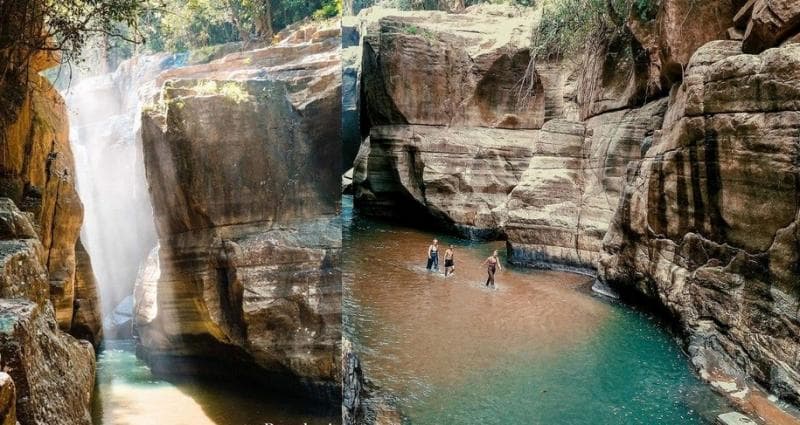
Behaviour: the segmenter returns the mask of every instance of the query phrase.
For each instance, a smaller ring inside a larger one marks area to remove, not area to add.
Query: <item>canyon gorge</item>
[[[58,52],[37,51],[19,72],[4,74],[0,192],[2,255],[0,352],[3,424],[99,424],[133,420],[113,404],[99,417],[92,404],[116,394],[98,394],[95,384],[96,350],[114,361],[118,348],[105,348],[103,329],[107,340],[135,338],[137,354],[156,378],[183,380],[239,380],[279,395],[311,400],[335,412],[340,402],[341,293],[339,264],[341,247],[339,170],[341,98],[339,21],[305,21],[278,32],[269,43],[232,43],[216,46],[204,55],[161,53],[133,56],[111,72],[79,77],[61,93],[40,73],[59,64]],[[20,51],[0,49],[4,60],[14,60]],[[293,416],[309,418],[309,411],[297,412]]]
[[[798,132],[800,5],[791,1],[716,1],[664,0],[647,18],[635,13],[622,17],[621,29],[593,38],[577,53],[560,57],[540,54],[535,37],[542,18],[541,9],[488,5],[471,6],[461,13],[370,8],[344,20],[345,41],[344,100],[346,122],[359,122],[360,137],[345,138],[345,152],[358,150],[346,185],[358,213],[470,238],[505,240],[511,264],[583,272],[616,290],[627,303],[654,308],[674,323],[699,374],[742,409],[764,419],[771,409],[760,402],[769,394],[795,405],[800,398],[798,291],[800,268]]]

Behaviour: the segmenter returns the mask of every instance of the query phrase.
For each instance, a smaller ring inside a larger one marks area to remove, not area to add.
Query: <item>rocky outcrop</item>
[[[89,341],[97,349],[103,337],[103,330],[100,304],[98,298],[98,292],[97,283],[93,272],[91,260],[80,239],[76,246],[76,269],[74,306],[72,324],[69,332],[77,338]]]
[[[666,107],[666,101],[659,100],[639,109],[618,111],[594,117],[585,122],[556,120],[548,121],[538,135],[530,163],[517,185],[512,190],[504,207],[505,215],[504,228],[508,238],[509,259],[512,263],[540,267],[558,266],[593,270],[602,249],[602,241],[616,209],[628,161],[639,158],[653,132],[660,128]]]
[[[350,341],[345,339],[343,343],[342,353],[343,389],[342,418],[342,425],[396,425],[404,422],[397,406],[397,401],[389,395],[382,392],[375,384],[365,377],[360,360]]]
[[[23,211],[31,213],[35,228],[43,247],[41,262],[46,267],[50,286],[50,292],[60,327],[67,330],[71,327],[75,287],[75,272],[76,268],[75,249],[82,220],[83,210],[75,188],[74,162],[70,148],[64,102],[49,82],[35,73],[54,65],[53,60],[33,61],[37,67],[32,69],[26,96],[15,121],[4,129],[0,149],[0,194],[12,199]]]
[[[9,198],[0,198],[0,368],[10,375],[16,388],[16,413],[21,424],[88,424],[92,422],[89,416],[90,400],[94,383],[94,351],[88,342],[79,341],[59,330],[49,295],[50,285],[41,258],[45,251],[36,234],[28,213],[21,212]],[[0,395],[7,396],[6,385],[2,385]],[[14,409],[2,408],[8,414],[13,414]]]
[[[800,393],[800,363],[798,283],[800,279],[800,239],[797,230],[800,223],[798,154],[800,147],[797,137],[800,126],[800,45],[768,50],[757,56],[740,54],[739,42],[711,42],[696,53],[690,63],[684,83],[673,91],[663,130],[657,132],[645,157],[632,165],[617,213],[605,238],[600,277],[629,293],[644,295],[667,307],[690,337],[690,350],[697,365],[711,372],[718,370],[741,378],[752,377],[778,395],[798,402]]]
[[[800,4],[792,0],[749,0],[736,16],[736,23],[740,28],[744,26],[744,32],[742,50],[747,53],[759,53],[766,49],[776,46],[800,34]]]
[[[18,425],[16,414],[16,392],[12,378],[6,372],[0,372],[0,425]]]
[[[339,220],[341,157],[341,72],[338,22],[300,27],[272,47],[230,55],[208,64],[169,71],[158,77],[164,84],[159,103],[143,112],[143,144],[146,173],[159,237],[158,273],[145,272],[136,293],[135,317],[140,352],[157,373],[183,373],[169,359],[182,358],[193,374],[216,374],[230,378],[239,373],[285,391],[293,390],[328,400],[340,401],[341,291],[340,259],[341,231]]]
[[[733,20],[741,5],[741,0],[706,1],[702,2],[691,0],[666,0],[658,2],[654,11],[644,10],[634,6],[626,24],[635,38],[634,45],[641,46],[647,58],[647,79],[651,94],[665,94],[673,84],[680,82],[691,57],[698,48],[713,40],[726,39]]]
[[[75,190],[73,157],[69,147],[64,103],[50,83],[37,73],[57,63],[57,58],[53,53],[35,53],[20,79],[10,78],[15,72],[5,73],[0,88],[3,94],[4,117],[0,121],[0,228],[0,367],[5,373],[0,374],[0,422],[26,424],[91,424],[90,401],[94,386],[94,352],[90,343],[77,340],[61,330],[75,330],[73,320],[75,312],[92,314],[93,305],[85,304],[75,311],[77,274],[91,271],[85,265],[77,272],[76,245],[82,218],[82,207]],[[8,111],[6,93],[20,94]],[[88,285],[81,285],[81,297],[90,297]],[[85,336],[95,342],[97,334],[91,333]],[[0,50],[0,58],[7,59],[8,52]]]
[[[90,343],[75,339],[59,330],[49,301],[44,307],[25,299],[5,299],[0,299],[0,365],[13,379],[16,390],[16,415],[21,424],[49,425],[54,423],[91,425],[90,404],[94,383],[94,352]]]
[[[530,39],[533,17],[527,10],[486,5],[479,8],[471,8],[470,13],[455,15],[442,12],[404,12],[375,8],[362,11],[363,27],[362,89],[364,111],[371,126],[396,124],[483,127],[513,129],[526,128],[540,128],[544,121],[544,99],[540,81],[534,74],[528,84],[520,84],[520,76],[525,75],[530,59]]]

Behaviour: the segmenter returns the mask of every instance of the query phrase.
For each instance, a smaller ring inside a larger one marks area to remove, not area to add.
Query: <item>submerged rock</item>
[[[186,373],[255,379],[276,388],[336,401],[340,400],[341,288],[340,258],[341,232],[339,217],[341,170],[341,73],[338,23],[301,26],[272,47],[236,53],[211,63],[169,71],[158,77],[164,83],[159,103],[143,112],[143,143],[145,164],[159,240],[158,273],[145,271],[137,286],[135,312],[139,351],[157,373]]]

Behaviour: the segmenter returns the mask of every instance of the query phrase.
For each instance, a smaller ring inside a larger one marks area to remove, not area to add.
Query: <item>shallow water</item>
[[[94,425],[138,425],[147,424],[170,425],[219,425],[310,424],[340,424],[339,412],[322,412],[313,403],[294,400],[278,400],[274,394],[265,394],[247,386],[207,381],[172,383],[153,377],[148,367],[135,356],[133,341],[107,341],[105,349],[99,354],[97,364],[97,379],[93,411]]]
[[[477,243],[439,236],[440,242],[456,244],[456,274],[448,278],[425,270],[426,249],[434,235],[425,232],[381,223],[353,215],[351,198],[343,200],[345,224],[344,245],[345,332],[351,337],[361,355],[367,375],[386,390],[398,396],[403,412],[413,424],[473,423],[492,424],[682,424],[705,423],[725,409],[725,402],[693,374],[687,359],[676,342],[656,321],[641,313],[599,297],[589,291],[590,278],[574,274],[513,269],[497,272],[497,290],[485,288],[486,271],[480,263],[496,248],[504,255],[503,243]]]

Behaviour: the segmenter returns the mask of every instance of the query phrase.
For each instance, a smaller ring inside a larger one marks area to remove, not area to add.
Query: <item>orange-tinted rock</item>
[[[65,107],[62,99],[46,79],[34,74],[31,79],[27,95],[15,122],[6,128],[3,136],[5,141],[0,148],[0,194],[11,198],[21,210],[32,214],[33,222],[44,249],[42,263],[47,269],[50,285],[50,293],[61,329],[69,329],[71,324],[74,292],[75,268],[75,244],[78,238],[83,212],[82,206],[75,189],[74,164],[69,144]]]

